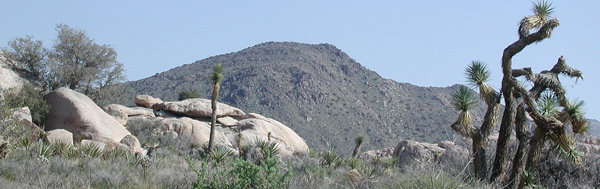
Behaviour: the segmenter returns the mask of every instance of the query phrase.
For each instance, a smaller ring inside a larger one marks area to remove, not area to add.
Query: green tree
[[[41,79],[41,77],[45,72],[45,68],[46,68],[44,60],[46,56],[42,41],[38,40],[33,40],[32,36],[27,35],[25,38],[18,37],[8,42],[8,49],[2,49],[4,55],[12,66],[18,69],[26,70],[36,79]]]
[[[119,83],[125,79],[123,65],[117,61],[117,54],[113,48],[107,45],[100,45],[94,42],[84,31],[69,27],[68,25],[60,24],[56,28],[58,35],[55,43],[49,51],[49,69],[48,78],[50,78],[47,82],[51,89],[55,89],[61,87],[67,87],[89,96],[95,101],[110,95],[119,95],[112,92],[102,91],[110,86]]]
[[[473,61],[465,70],[467,78],[471,85],[479,88],[480,98],[486,102],[488,108],[484,117],[484,121],[480,127],[471,126],[471,120],[469,112],[476,103],[467,87],[461,86],[457,92],[453,96],[454,109],[461,111],[458,120],[450,127],[463,136],[471,138],[472,143],[474,170],[475,175],[478,179],[483,180],[487,177],[487,156],[484,148],[488,138],[495,126],[498,120],[501,106],[499,105],[500,98],[499,94],[488,85],[487,82],[491,76],[491,74],[487,67],[483,62],[477,61]]]
[[[178,100],[180,101],[191,98],[202,98],[202,94],[200,92],[193,90],[184,90],[179,93]]]
[[[209,140],[208,151],[209,152],[211,151],[213,146],[214,140],[214,134],[216,125],[217,113],[217,99],[219,92],[220,85],[224,77],[222,73],[223,73],[223,68],[221,64],[216,64],[213,68],[213,72],[211,73],[210,78],[213,87],[213,91],[211,99],[211,107],[212,111],[211,122],[211,127]]]

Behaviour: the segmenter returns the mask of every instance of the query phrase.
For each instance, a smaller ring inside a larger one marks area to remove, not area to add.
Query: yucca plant
[[[58,155],[62,156],[62,154],[66,152],[72,148],[71,144],[68,143],[68,142],[60,140],[61,141],[57,141],[51,144],[55,150]]]
[[[547,91],[547,92],[542,93],[537,103],[538,103],[538,108],[542,114],[542,115],[546,116],[550,116],[554,117],[558,116],[559,113],[557,107],[558,109],[558,103],[557,99],[553,94],[553,93]]]
[[[329,149],[329,150],[322,152],[321,153],[320,157],[320,161],[319,161],[322,166],[331,167],[337,166],[343,162],[343,159],[341,158],[340,157],[336,150],[332,148]]]
[[[39,143],[38,141],[34,147],[34,155],[37,157],[47,158],[53,156],[55,153],[55,149],[53,146],[40,141]]]
[[[129,153],[126,148],[121,147],[117,147],[113,149],[102,154],[102,158],[106,160],[110,159],[114,159],[122,157],[125,157],[129,155]]]
[[[29,151],[30,146],[34,143],[34,140],[29,136],[25,136],[23,137],[22,137],[17,140],[17,144],[21,147],[23,147],[27,150],[25,151]]]
[[[272,158],[279,154],[280,149],[279,151],[278,143],[275,141],[266,141],[256,138],[254,143],[253,146],[258,149],[261,153],[261,155],[260,159],[263,159]]]
[[[355,169],[359,168],[359,167],[362,163],[360,159],[355,157],[352,157],[350,158],[346,161],[350,168],[351,169]]]
[[[93,158],[98,157],[102,155],[102,151],[99,146],[93,143],[87,143],[89,144],[84,144],[79,146],[78,149],[82,154]]]
[[[524,170],[522,176],[522,180],[521,180],[524,185],[525,186],[533,188],[535,188],[537,187],[536,183],[537,179],[537,176],[534,171],[530,170]]]
[[[364,136],[358,136],[355,140],[355,147],[352,154],[352,157],[357,157],[360,152],[361,147],[364,141]]]
[[[467,78],[467,82],[469,82],[471,86],[480,88],[479,89],[481,98],[487,102],[491,99],[490,98],[489,94],[495,93],[494,89],[486,83],[490,80],[491,76],[491,73],[487,67],[487,65],[481,61],[472,61],[470,65],[466,68],[465,69],[465,73]]]
[[[471,91],[465,86],[461,85],[457,91],[453,95],[452,104],[455,110],[461,111],[457,120],[458,125],[452,128],[460,134],[464,136],[469,136],[468,132],[464,130],[471,126],[472,119],[470,114],[470,110],[474,108],[476,102]]]
[[[552,3],[550,3],[546,1],[539,1],[533,4],[533,8],[531,9],[534,14],[529,16],[524,17],[520,22],[519,33],[521,38],[528,36],[531,29],[538,29],[540,28],[548,22],[551,18],[552,13],[554,13],[554,8],[552,7]]]
[[[570,123],[573,131],[574,133],[583,134],[590,129],[587,127],[587,122],[584,117],[584,112],[583,107],[585,106],[585,102],[584,101],[574,100],[574,101],[567,103],[567,107],[564,107],[564,110],[560,113],[559,120],[560,120],[564,123]]]
[[[222,73],[223,73],[223,68],[221,64],[217,64],[213,66],[213,71],[210,75],[210,79],[213,87],[213,91],[211,99],[211,107],[212,111],[211,122],[211,126],[209,139],[208,146],[208,152],[209,154],[212,149],[214,141],[214,136],[216,124],[217,114],[217,100],[219,92],[220,85],[224,77]]]
[[[208,153],[208,157],[216,163],[214,164],[219,164],[224,161],[231,157],[233,157],[234,153],[233,151],[223,146],[219,146],[214,148]]]

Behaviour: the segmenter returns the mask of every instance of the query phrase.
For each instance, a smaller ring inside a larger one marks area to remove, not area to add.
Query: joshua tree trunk
[[[473,153],[474,163],[473,161],[475,176],[480,180],[484,180],[487,176],[487,171],[486,152],[484,146],[484,142],[485,141],[480,138],[473,138],[472,143]]]
[[[503,79],[502,82],[502,92],[505,98],[505,109],[500,129],[499,134],[496,152],[496,156],[494,162],[492,174],[489,180],[494,181],[503,177],[505,165],[506,165],[508,149],[508,144],[511,132],[511,126],[513,125],[516,112],[515,98],[513,97],[514,79],[512,75],[512,57],[521,51],[527,46],[535,42],[539,42],[550,36],[554,28],[558,26],[559,22],[555,19],[551,19],[546,22],[537,32],[530,35],[521,35],[520,39],[505,48],[503,53],[502,60]]]
[[[208,151],[209,152],[211,151],[213,146],[214,140],[214,136],[216,123],[217,115],[217,99],[219,92],[220,85],[218,83],[214,85],[213,86],[213,93],[211,99],[211,107],[212,111],[211,120],[211,127],[209,140]]]
[[[480,180],[485,180],[488,175],[487,157],[485,147],[488,138],[495,126],[499,118],[500,108],[499,100],[499,96],[494,92],[489,94],[488,93],[489,97],[487,101],[488,107],[484,118],[484,122],[481,127],[477,131],[475,136],[472,137],[472,144],[474,156],[474,170],[476,177]]]
[[[530,138],[530,133],[526,129],[526,115],[525,117],[526,112],[522,103],[517,110],[517,116],[515,122],[515,127],[516,135],[519,141],[518,149],[513,160],[512,170],[509,181],[509,186],[506,188],[515,188],[519,185],[524,168],[526,156],[526,151],[528,151],[528,145]]]

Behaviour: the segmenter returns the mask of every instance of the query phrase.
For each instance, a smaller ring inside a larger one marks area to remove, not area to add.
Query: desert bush
[[[181,101],[186,99],[195,98],[202,98],[202,94],[200,92],[193,90],[184,90],[180,92],[179,93],[178,100]]]
[[[126,125],[128,131],[133,135],[137,137],[139,141],[142,146],[148,146],[159,143],[163,146],[172,146],[176,145],[176,141],[169,141],[162,138],[160,133],[158,133],[158,129],[160,125],[157,121],[152,118],[129,118]]]
[[[192,185],[193,188],[285,188],[289,187],[289,182],[293,175],[291,171],[286,171],[281,168],[282,165],[279,162],[279,158],[267,158],[258,164],[237,158],[232,161],[225,161],[220,164],[209,164],[206,159],[200,162],[200,168],[198,168],[195,162],[190,157],[185,157],[189,167],[196,173],[197,177],[196,181]],[[216,149],[215,147],[211,153]]]

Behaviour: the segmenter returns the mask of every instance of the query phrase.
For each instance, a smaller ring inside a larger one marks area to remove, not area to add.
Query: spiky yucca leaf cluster
[[[575,101],[567,103],[567,107],[564,107],[564,109],[560,114],[559,119],[564,123],[570,123],[572,127],[574,133],[584,134],[585,133],[589,130],[587,123],[587,122],[584,117],[584,113],[583,108],[586,102],[582,101],[576,100]]]
[[[552,92],[543,92],[538,102],[538,108],[542,114],[542,115],[556,117],[559,113],[557,107],[558,109],[558,103],[557,99]]]
[[[474,107],[476,102],[473,96],[473,94],[468,88],[464,86],[460,86],[458,90],[453,94],[453,103],[452,103],[455,110],[461,111],[461,112],[457,121],[459,122],[461,126],[467,126],[471,125],[471,118],[469,110],[470,111]]]
[[[491,73],[484,62],[478,61],[472,61],[470,65],[466,68],[465,67],[465,71],[467,78],[468,82],[473,86],[479,88],[480,96],[483,99],[487,102],[489,102],[490,98],[490,94],[492,94],[496,92],[486,83],[490,80],[491,74]]]
[[[213,71],[210,75],[210,78],[213,85],[215,85],[220,84],[224,77],[222,73],[223,73],[223,66],[221,64],[217,64],[213,66]]]
[[[544,25],[551,20],[551,14],[554,12],[554,8],[552,7],[552,3],[548,3],[547,1],[539,1],[535,3],[534,4],[534,5],[532,9],[531,9],[534,14],[534,15],[527,16],[525,17],[520,21],[519,34],[521,38],[528,36],[531,29],[538,29],[542,27]]]

